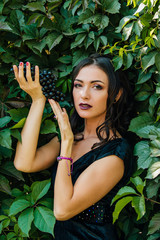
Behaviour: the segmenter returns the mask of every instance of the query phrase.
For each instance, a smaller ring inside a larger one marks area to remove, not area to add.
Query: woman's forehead
[[[102,81],[104,83],[108,83],[108,77],[106,73],[101,69],[98,66],[94,65],[88,65],[90,66],[86,66],[81,69],[77,75],[75,79],[75,80],[79,79],[77,80],[86,81]]]

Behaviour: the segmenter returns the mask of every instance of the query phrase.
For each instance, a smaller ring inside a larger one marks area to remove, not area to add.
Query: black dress
[[[91,164],[95,161],[109,155],[115,155],[122,159],[124,163],[125,168],[123,177],[117,185],[106,195],[100,200],[96,203],[79,214],[68,220],[64,221],[58,221],[57,219],[54,228],[55,239],[58,240],[118,240],[113,224],[112,226],[112,214],[113,210],[110,204],[112,199],[116,194],[119,189],[127,183],[132,173],[132,152],[130,147],[126,139],[122,138],[118,138],[113,140],[112,140],[102,146],[100,146],[86,153],[73,163],[73,169],[72,178],[73,186],[80,174]],[[52,178],[53,184],[54,184],[56,173],[58,163],[56,162],[53,167]]]

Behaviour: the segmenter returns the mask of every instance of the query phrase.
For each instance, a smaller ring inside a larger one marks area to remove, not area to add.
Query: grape
[[[55,84],[56,80],[57,80],[55,75],[54,75],[53,71],[49,70],[44,70],[40,71],[40,83],[42,87],[42,91],[46,98],[53,99],[57,101],[64,101],[64,99],[65,95],[63,93],[56,89]]]
[[[47,78],[45,77],[43,77],[43,81],[47,81]]]

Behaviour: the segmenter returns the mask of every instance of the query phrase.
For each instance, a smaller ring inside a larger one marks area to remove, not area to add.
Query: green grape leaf
[[[149,240],[159,240],[160,238],[160,233],[156,233],[151,235],[146,239]]]
[[[53,210],[53,198],[44,198],[42,199],[37,203],[40,204],[52,210]]]
[[[160,135],[158,136],[159,138],[152,140],[150,146],[151,144],[150,150],[151,148],[151,156],[154,157],[160,157]],[[157,129],[157,134],[159,129],[159,128],[154,128]]]
[[[106,36],[100,36],[100,40],[105,47],[107,45],[107,41],[108,41]]]
[[[160,229],[160,213],[156,213],[152,218],[149,224],[148,230],[148,234],[152,234],[156,232],[156,231]]]
[[[78,46],[83,42],[86,37],[86,34],[83,33],[76,36],[75,43],[74,41],[71,45],[71,49],[72,49]]]
[[[37,11],[37,10],[45,13],[45,7],[43,6],[43,2],[38,1],[36,2],[27,3],[29,4],[25,5],[25,8],[27,8],[31,11]]]
[[[22,118],[18,123],[11,127],[11,129],[23,128],[24,124],[25,124],[26,118]]]
[[[0,172],[5,174],[5,175],[13,177],[17,179],[18,180],[24,181],[24,178],[21,172],[17,170],[14,166],[13,162],[10,161],[6,161],[1,167]]]
[[[148,170],[146,178],[151,179],[153,179],[157,177],[160,173],[160,161],[153,163]]]
[[[92,22],[94,17],[93,12],[89,9],[87,9],[79,16],[78,21],[79,24],[83,23],[84,24],[91,23]]]
[[[58,61],[64,63],[64,64],[68,64],[72,62],[72,56],[68,55],[64,55],[66,56],[63,56],[59,58],[58,57]]]
[[[128,23],[123,29],[123,34],[124,40],[123,38],[124,41],[128,40],[129,36],[131,35],[134,23],[133,21],[132,23]]]
[[[23,118],[27,117],[29,110],[28,108],[21,108],[17,109],[12,109],[7,111],[10,115],[13,121],[18,122]]]
[[[0,128],[2,128],[8,124],[11,120],[11,117],[7,116],[0,118]]]
[[[98,30],[103,29],[107,27],[109,23],[109,18],[107,16],[100,14],[96,14],[93,19],[93,21],[94,25],[98,27]]]
[[[44,18],[44,15],[39,13],[35,13],[31,15],[28,20],[27,24],[31,24],[36,23],[36,22],[39,18],[43,16]]]
[[[20,131],[17,129],[11,129],[11,135],[15,138],[20,142],[22,142],[21,135]]]
[[[31,203],[28,201],[24,199],[19,199],[15,201],[11,204],[9,211],[9,216],[14,215],[15,215],[20,212],[29,207],[30,205],[31,207]]]
[[[133,188],[129,186],[124,186],[126,187],[122,187],[118,192],[114,198],[112,200],[111,204],[112,204],[119,199],[123,197],[129,195],[133,195],[131,194],[136,195],[137,195],[137,193]]]
[[[147,168],[152,164],[153,160],[151,156],[151,152],[150,150],[149,143],[146,141],[142,141],[140,142],[135,145],[134,154],[136,156],[138,156],[138,169],[143,168],[141,169],[145,169]]]
[[[112,14],[119,13],[119,12],[121,5],[118,0],[106,0],[108,1],[103,1],[103,6],[104,4],[105,11]]]
[[[147,55],[142,58],[142,63],[143,71],[144,71],[151,66],[155,64],[155,57],[157,54],[157,52],[155,51],[151,52],[150,51]]]
[[[42,206],[38,206],[38,208],[37,206],[34,212],[34,223],[37,228],[41,231],[43,232],[47,232],[51,234],[53,235],[51,236],[54,236],[53,232],[55,221],[56,220],[53,214],[53,211],[47,208]]]
[[[148,81],[150,78],[151,80],[152,73],[147,73],[143,72],[139,74],[138,80],[136,84],[141,84]]]
[[[154,181],[150,181],[147,186],[146,189],[148,199],[149,198],[151,198],[157,195],[158,191],[160,187],[160,182],[158,182],[158,183]]]
[[[96,51],[98,50],[100,43],[100,38],[96,38],[98,39],[95,39],[94,43],[94,47]]]
[[[132,20],[136,20],[137,18],[135,16],[131,15],[130,16],[126,16],[120,20],[119,26],[117,27],[115,32],[118,33],[120,33],[122,29],[123,27],[124,29],[124,27],[128,22]]]
[[[45,120],[41,126],[40,133],[41,134],[58,133],[57,132],[55,123],[51,120]]]
[[[2,175],[0,173],[0,191],[8,194],[11,195],[11,190],[8,179]]]
[[[63,35],[56,32],[49,34],[46,38],[46,42],[49,48],[49,51],[53,50],[51,49],[53,48],[57,45],[59,44],[63,37]]]
[[[32,190],[31,196],[34,202],[34,203],[45,195],[48,191],[50,187],[51,183],[50,179],[42,181],[38,181],[32,184],[31,188]]]
[[[142,29],[143,31],[143,26],[140,20],[139,20],[135,22],[134,23],[133,31],[134,31],[136,35],[140,37],[141,35]]]
[[[142,113],[137,117],[131,120],[131,122],[128,130],[133,132],[138,133],[136,132],[147,125],[150,125],[154,123],[154,120],[150,114],[146,112]]]
[[[113,214],[113,223],[117,220],[119,215],[122,210],[128,203],[132,201],[133,197],[129,196],[127,197],[125,197],[121,199],[116,203],[115,208]]]
[[[20,214],[20,216],[18,218],[18,225],[24,234],[25,233],[27,236],[28,238],[29,236],[29,230],[30,232],[32,222],[34,218],[33,212],[33,208],[29,208],[25,210]]]
[[[137,191],[141,193],[142,194],[143,194],[143,190],[145,186],[145,182],[143,182],[141,178],[138,176],[137,176],[133,178],[131,176],[130,180],[136,187]]]
[[[117,56],[113,58],[113,62],[115,69],[115,71],[121,68],[121,67],[123,63],[123,59],[119,56]]]
[[[0,31],[12,31],[12,27],[11,29],[10,26],[5,22],[0,22]]]
[[[125,69],[127,69],[131,66],[133,61],[133,57],[131,53],[127,53],[127,55],[124,55],[123,63],[125,67]]]
[[[82,60],[87,57],[88,57],[88,53],[85,51],[81,50],[77,50],[73,52],[72,67],[74,67]]]
[[[3,147],[10,149],[12,149],[11,145],[12,143],[11,137],[11,133],[10,129],[6,129],[8,128],[5,129],[1,131],[0,132],[0,145]]]
[[[145,206],[145,201],[143,196],[139,197],[138,196],[134,196],[132,200],[132,206],[135,210],[138,216],[137,215],[137,220],[138,220],[143,217],[146,211]]]

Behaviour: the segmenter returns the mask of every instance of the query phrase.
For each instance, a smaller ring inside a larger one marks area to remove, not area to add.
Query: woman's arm
[[[83,211],[97,202],[101,199],[119,182],[123,175],[124,171],[124,165],[123,160],[116,156],[112,155],[98,160],[93,163],[83,172],[81,174],[73,186],[71,179],[71,176],[67,176],[65,166],[65,160],[58,166],[59,168],[56,176],[55,189],[55,195],[56,193],[54,204],[54,214],[57,220],[64,221],[69,219],[73,217]],[[63,169],[65,171],[62,173]]]
[[[42,147],[37,150],[37,146],[42,117],[46,99],[42,93],[41,87],[39,81],[39,69],[36,65],[35,72],[35,80],[33,81],[31,76],[30,69],[30,64],[28,63],[26,74],[27,81],[24,77],[23,68],[23,63],[20,63],[19,69],[14,65],[15,76],[21,88],[31,96],[32,100],[32,104],[27,118],[21,134],[22,143],[20,142],[17,143],[17,147],[14,162],[15,167],[19,170],[25,172],[33,172],[42,170],[49,167],[56,159],[59,152],[60,146],[57,138],[55,138],[49,142],[49,143]]]
[[[73,187],[71,175],[68,176],[68,170],[66,160],[61,160],[58,164],[54,188],[54,214],[57,220],[68,220],[89,207],[98,201],[102,198],[119,182],[123,175],[124,171],[124,165],[123,160],[116,156],[112,155],[98,160],[93,163],[79,176]],[[58,103],[52,100],[51,99],[50,103],[55,114],[56,114],[61,133],[61,140],[62,138],[61,147],[61,156],[66,157],[71,157],[72,148],[73,140],[73,136],[66,111],[61,109]],[[69,168],[71,167],[71,163],[67,159]]]
[[[53,139],[47,144],[37,149],[37,146],[40,128],[43,111],[45,103],[44,99],[38,99],[40,100],[33,101],[29,113],[22,131],[21,134],[22,143],[18,142],[17,145],[15,157],[14,162],[15,167],[19,170],[25,172],[35,172],[43,170],[51,166],[56,159],[59,153],[60,148],[60,144],[57,137]]]

